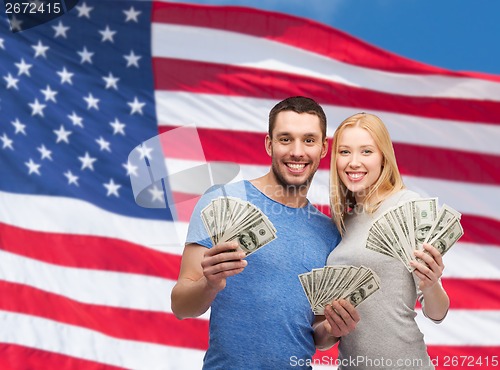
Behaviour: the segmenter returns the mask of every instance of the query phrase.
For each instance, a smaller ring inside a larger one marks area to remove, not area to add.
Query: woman
[[[361,319],[353,332],[339,339],[339,369],[434,369],[428,355],[422,334],[415,321],[415,303],[418,298],[427,317],[437,323],[443,321],[449,306],[449,298],[439,282],[444,267],[440,253],[429,244],[423,244],[428,253],[416,250],[414,255],[426,263],[410,262],[415,271],[411,274],[399,260],[365,248],[370,227],[373,221],[390,208],[419,197],[416,193],[406,190],[399,172],[390,137],[384,123],[374,114],[360,113],[347,118],[335,131],[332,147],[330,189],[332,219],[343,236],[341,243],[330,253],[327,265],[363,265],[372,269],[381,279],[381,288],[357,308]],[[326,326],[331,328],[338,319],[330,305],[325,310]]]

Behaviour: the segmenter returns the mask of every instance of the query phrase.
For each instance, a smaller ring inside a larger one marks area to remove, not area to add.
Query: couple
[[[339,369],[368,369],[374,364],[386,369],[433,369],[422,336],[414,320],[416,299],[420,300],[426,316],[437,323],[443,319],[449,306],[448,297],[439,280],[444,266],[439,252],[429,244],[424,246],[428,253],[416,251],[415,255],[426,263],[414,263],[415,271],[411,275],[399,261],[364,248],[370,224],[377,216],[393,206],[419,196],[404,188],[396,163],[391,141],[384,125],[376,116],[360,113],[346,119],[335,132],[332,147],[330,193],[332,220],[320,213],[307,199],[307,192],[320,161],[327,154],[326,117],[322,109],[314,100],[303,97],[292,97],[279,102],[269,113],[269,130],[265,143],[266,150],[272,160],[271,170],[264,177],[211,189],[200,200],[192,215],[178,281],[172,292],[172,310],[178,318],[198,317],[211,307],[209,348],[204,358],[204,369],[268,369],[309,368],[316,349],[325,350],[339,342]],[[223,243],[213,246],[200,218],[200,212],[211,200],[222,195],[235,196],[251,202],[262,210],[277,229],[278,238],[246,259],[237,242]],[[356,309],[346,300],[334,301],[325,308],[325,316],[314,317],[297,275],[324,266],[326,261],[330,265],[364,265],[374,270],[381,279],[381,289]]]

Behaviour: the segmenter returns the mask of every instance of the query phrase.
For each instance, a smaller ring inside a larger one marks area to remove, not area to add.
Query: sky
[[[495,0],[185,0],[184,2],[204,4],[249,6],[306,17],[327,24],[374,45],[408,58],[432,65],[456,71],[472,71],[500,75],[500,23],[498,19],[500,12],[500,0]]]

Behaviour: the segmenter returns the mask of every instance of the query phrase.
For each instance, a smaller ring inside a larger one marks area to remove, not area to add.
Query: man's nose
[[[296,157],[303,157],[305,154],[305,146],[303,142],[299,140],[297,140],[293,142],[291,148],[291,156]]]

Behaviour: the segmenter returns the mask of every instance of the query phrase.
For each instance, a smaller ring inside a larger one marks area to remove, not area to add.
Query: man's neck
[[[302,186],[298,187],[290,186],[288,187],[281,184],[276,180],[271,172],[263,176],[250,181],[253,185],[268,197],[286,206],[294,208],[300,208],[305,206],[308,202],[307,197],[308,186]]]

